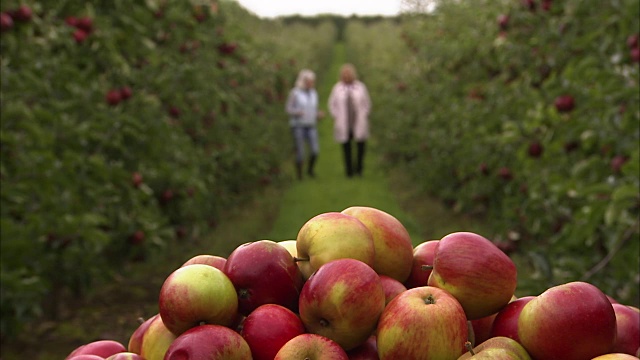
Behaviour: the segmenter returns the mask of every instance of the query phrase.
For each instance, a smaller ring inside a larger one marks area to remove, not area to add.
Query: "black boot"
[[[352,142],[348,141],[345,143],[343,143],[343,153],[344,157],[345,169],[347,177],[352,177],[353,173],[351,155],[351,143]]]
[[[314,176],[315,178],[314,168],[317,157],[318,156],[314,154],[312,155],[311,155],[309,159],[308,170],[308,175],[313,178]]]

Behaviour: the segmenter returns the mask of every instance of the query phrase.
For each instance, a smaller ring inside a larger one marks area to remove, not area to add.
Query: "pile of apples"
[[[579,360],[636,359],[640,350],[640,309],[619,303],[592,284],[578,281],[554,286],[537,295],[516,298],[517,270],[514,262],[490,240],[472,232],[458,232],[414,246],[404,225],[389,213],[372,207],[354,206],[339,212],[322,213],[310,219],[301,227],[295,240],[248,242],[237,247],[226,257],[204,254],[189,259],[166,278],[159,292],[159,311],[134,330],[127,345],[108,339],[91,342],[74,350],[65,360],[178,360],[249,359],[264,360],[377,359],[388,360],[433,359],[498,359]]]

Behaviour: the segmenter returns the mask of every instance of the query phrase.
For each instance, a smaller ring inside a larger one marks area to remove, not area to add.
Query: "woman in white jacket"
[[[328,104],[328,108],[334,120],[334,140],[342,145],[346,175],[351,178],[354,174],[360,176],[362,175],[366,141],[369,136],[369,114],[371,106],[371,102],[367,88],[364,83],[357,79],[357,73],[355,67],[351,64],[344,64],[340,70],[340,80],[334,86],[329,97]],[[352,157],[352,145],[355,141],[357,154],[354,169]]]
[[[300,71],[295,86],[290,92],[286,104],[286,112],[290,115],[289,123],[293,136],[296,154],[296,170],[298,179],[302,179],[302,173],[305,154],[305,144],[308,144],[310,154],[308,164],[307,172],[309,176],[315,177],[314,168],[319,152],[319,145],[317,127],[317,118],[323,115],[318,110],[318,95],[315,89],[315,75],[313,71],[305,69]]]

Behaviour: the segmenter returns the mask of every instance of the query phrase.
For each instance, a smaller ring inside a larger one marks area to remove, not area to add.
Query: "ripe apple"
[[[541,143],[539,141],[535,141],[529,144],[528,153],[529,156],[534,158],[538,158],[542,155],[543,151],[543,147]]]
[[[336,342],[326,337],[311,333],[306,333],[297,336],[287,342],[277,353],[274,360],[291,360],[295,359],[316,360],[349,360],[345,350]]]
[[[143,177],[141,173],[137,172],[133,172],[131,178],[132,185],[137,188],[143,183]]]
[[[129,242],[134,245],[138,245],[143,243],[145,239],[145,235],[144,231],[140,230],[138,230],[129,236]]]
[[[26,5],[22,5],[17,9],[13,11],[12,17],[14,20],[22,22],[28,22],[32,19],[33,13],[32,9]]]
[[[270,240],[261,240],[243,244],[234,249],[228,257],[223,270],[234,285],[237,292],[238,302],[238,309],[243,315],[247,315],[259,306],[267,303],[282,305],[297,313],[298,307],[298,299],[303,283],[302,275],[292,256],[285,248]]]
[[[633,356],[628,354],[620,353],[608,353],[610,354],[601,355],[596,357],[590,360],[637,360],[638,358],[637,356]]]
[[[622,166],[628,161],[628,157],[621,155],[617,155],[612,158],[610,164],[611,168],[614,173],[620,173]]]
[[[104,360],[147,360],[138,354],[130,352],[123,352],[112,355]]]
[[[350,258],[362,261],[373,268],[375,259],[375,247],[373,237],[370,230],[358,219],[350,215],[337,212],[327,212],[315,216],[306,222],[300,229],[296,239],[297,259],[298,265],[303,275],[304,279],[308,279],[320,266],[332,260],[344,258]]]
[[[557,111],[561,113],[567,113],[572,111],[575,107],[575,99],[570,95],[562,95],[557,97],[554,101],[554,107],[555,105]]]
[[[480,344],[492,337],[491,335],[490,335],[493,323],[498,313],[494,313],[494,314],[477,319],[469,321],[473,334],[469,333],[469,338],[473,346]]]
[[[226,258],[220,256],[204,254],[200,254],[192,257],[185,262],[181,267],[189,265],[198,264],[202,264],[212,266],[220,270],[223,270],[227,260]]]
[[[493,337],[481,343],[458,358],[458,360],[471,359],[482,359],[505,360],[531,360],[531,358],[523,346],[513,339],[505,337]]]
[[[121,95],[122,100],[126,100],[130,98],[132,95],[132,89],[128,86],[124,86],[119,90]]]
[[[635,355],[640,347],[640,310],[636,307],[619,304],[612,304],[616,317],[617,336],[613,348],[613,352]]]
[[[505,14],[500,14],[497,19],[500,30],[504,31],[507,30],[509,23],[510,18],[509,15]]]
[[[513,179],[513,174],[509,168],[507,167],[501,167],[498,171],[498,176],[504,180],[507,181],[509,181]]]
[[[104,360],[106,359],[100,356],[88,354],[84,354],[82,355],[78,355],[71,358],[67,358],[66,360]]]
[[[640,62],[640,48],[637,47],[630,50],[630,56],[632,61],[638,63],[636,62]]]
[[[495,313],[510,302],[517,284],[517,272],[516,267],[512,260],[493,243],[480,235],[470,232],[456,232],[444,236],[440,241],[435,253],[433,269],[428,281],[428,286],[434,286],[446,290],[457,299],[465,310],[468,320],[475,320]]]
[[[118,105],[121,101],[122,100],[121,95],[119,90],[109,90],[106,96],[106,100],[109,105],[112,106]],[[75,41],[78,41],[77,37]]]
[[[186,331],[176,338],[170,346],[166,353],[164,360],[200,359],[214,360],[244,360],[252,358],[249,346],[240,334],[227,327],[219,325],[198,325]]]
[[[395,279],[385,275],[379,275],[385,296],[385,305],[389,303],[396,296],[401,293],[407,290],[407,289],[402,283]]]
[[[136,340],[133,340],[134,344],[131,343],[135,333],[130,340],[129,349],[130,352],[138,353],[140,355],[146,360],[163,360],[167,350],[176,337],[164,324],[160,315],[156,314],[151,320],[148,326],[144,330],[145,324],[143,323],[136,331],[141,330],[140,338],[140,350],[135,352],[135,346],[137,346]]]
[[[272,360],[280,349],[290,340],[297,336],[306,332],[303,324],[299,316],[287,308],[276,304],[266,304],[258,307],[247,316],[243,323],[240,333],[249,346],[254,360]]]
[[[438,244],[439,240],[429,240],[419,244],[414,247],[413,254],[412,269],[408,278],[404,284],[407,288],[411,288],[423,286],[427,286],[428,279],[431,272],[431,266],[432,268],[436,248]]]
[[[559,359],[568,360],[588,359],[608,353],[612,350],[616,336],[616,316],[612,305],[604,293],[594,285],[584,282],[576,281],[553,286],[531,300],[522,308],[518,322],[518,334],[521,343],[533,358],[549,360]]]
[[[141,323],[131,335],[127,346],[127,350],[132,353],[141,354],[142,350],[142,343],[144,336],[146,332],[149,328],[151,324],[160,314],[157,314],[145,320],[141,319]]]
[[[370,230],[373,240],[375,251],[375,256],[373,269],[379,274],[388,276],[402,282],[406,281],[411,271],[411,267],[413,256],[413,247],[411,238],[407,230],[401,222],[394,216],[382,210],[373,207],[361,206],[353,206],[343,210],[341,213],[353,216],[359,220]]]
[[[459,302],[445,290],[429,286],[409,289],[396,297],[387,305],[380,317],[377,329],[377,341],[378,353],[381,360],[392,359],[457,359],[465,350],[465,343],[468,337],[467,320],[463,309]]]
[[[200,264],[195,264],[178,268],[166,278],[161,288],[159,298],[159,312],[165,326],[173,333],[178,336],[187,330],[202,323],[229,326],[235,318],[238,310],[238,299],[233,283],[222,271],[212,266]]]
[[[347,352],[349,360],[379,360],[377,348],[376,335],[371,335],[364,343],[357,347]]]
[[[80,29],[90,34],[93,30],[93,19],[87,16],[78,18],[75,26],[79,29]]]
[[[536,296],[524,296],[512,301],[498,312],[492,324],[490,332],[490,337],[496,337],[501,336],[510,338],[520,342],[518,335],[518,320],[523,307]]]
[[[123,344],[117,341],[113,340],[97,340],[80,346],[74,350],[67,356],[67,360],[80,355],[95,355],[104,358],[108,357],[114,354],[127,351]]]
[[[331,261],[321,266],[305,283],[300,294],[299,305],[300,317],[308,332],[318,334],[329,338],[336,342],[347,351],[352,349],[364,343],[375,330],[377,321],[385,306],[385,294],[378,274],[368,265],[358,260],[347,258]]]
[[[12,29],[14,25],[14,23],[12,17],[7,13],[3,12],[1,13],[0,14],[0,28],[2,32]]]

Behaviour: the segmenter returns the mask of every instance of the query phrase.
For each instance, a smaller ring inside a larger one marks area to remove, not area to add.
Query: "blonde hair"
[[[297,88],[301,88],[301,89],[305,87],[305,80],[310,80],[315,81],[315,73],[312,71],[308,69],[304,69],[300,71],[296,80],[295,87]]]
[[[356,69],[354,65],[350,63],[345,63],[347,64],[342,65],[340,69],[340,79],[344,81],[345,74],[349,73],[351,76],[352,80],[356,80],[358,77]]]

